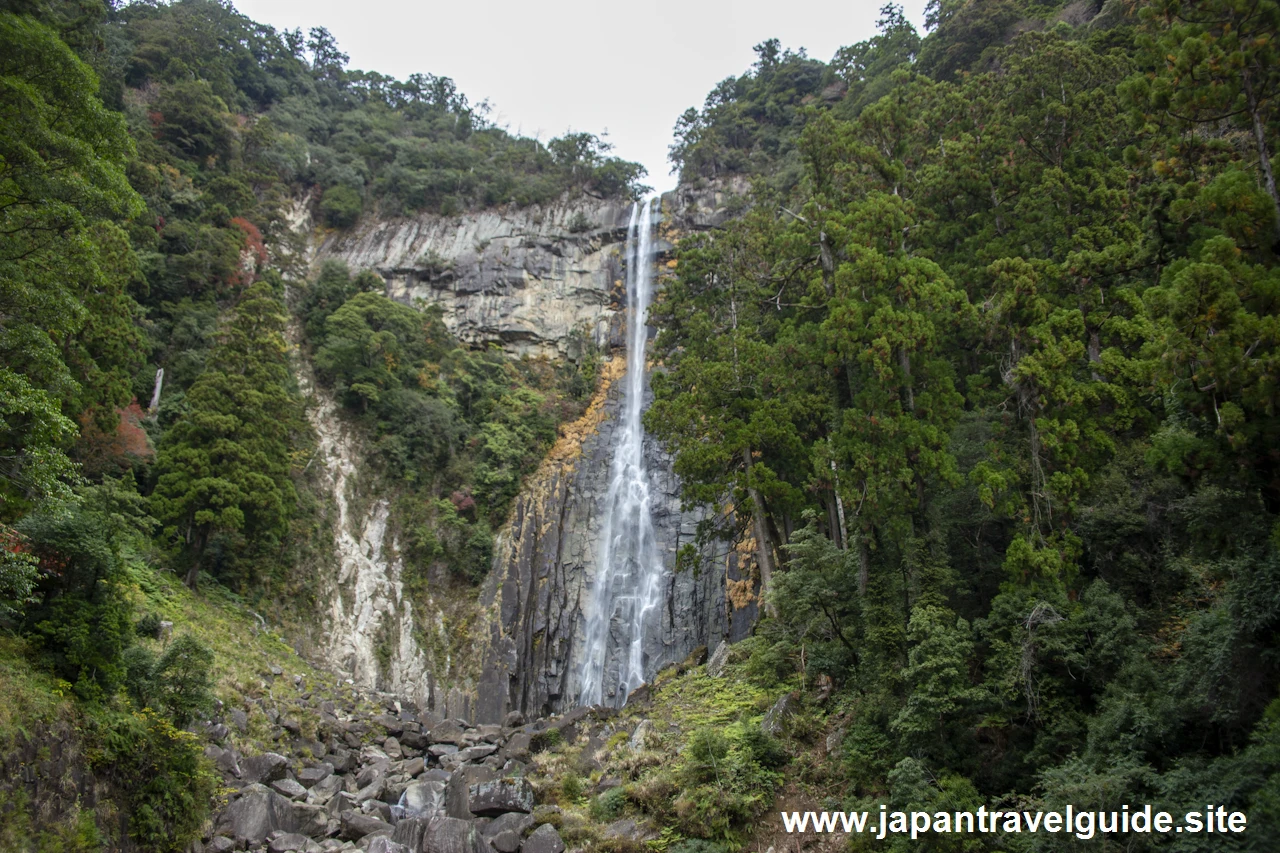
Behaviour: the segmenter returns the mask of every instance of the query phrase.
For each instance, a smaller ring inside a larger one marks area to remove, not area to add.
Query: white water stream
[[[588,605],[579,675],[578,705],[608,704],[621,707],[630,692],[645,682],[645,637],[660,628],[663,564],[657,548],[650,501],[650,488],[643,455],[644,430],[642,424],[646,369],[646,313],[650,303],[653,277],[653,199],[633,206],[627,239],[627,366],[622,404],[613,452],[610,483],[603,507],[601,545]]]

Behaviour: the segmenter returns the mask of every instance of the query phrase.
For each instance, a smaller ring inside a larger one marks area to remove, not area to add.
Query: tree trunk
[[[197,586],[199,571],[203,553],[207,544],[208,536],[207,531],[197,531],[193,558],[185,577],[184,582],[189,589],[195,591]]]
[[[1280,198],[1270,160],[1270,155],[1264,126],[1248,68],[1242,70],[1242,81],[1252,122],[1253,130],[1266,190],[1271,198],[1276,216],[1274,238],[1280,244]]]
[[[867,588],[869,581],[869,566],[870,560],[869,545],[867,539],[867,534],[865,530],[858,532],[857,542],[859,561],[859,572],[858,583],[860,596],[865,598]]]

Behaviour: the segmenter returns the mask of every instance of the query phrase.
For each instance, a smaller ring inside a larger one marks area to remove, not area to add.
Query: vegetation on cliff
[[[932,811],[957,798],[1099,808],[1150,801],[1177,813],[1214,799],[1249,812],[1252,845],[1280,839],[1274,718],[1280,706],[1280,518],[1276,380],[1280,342],[1280,273],[1274,169],[1279,6],[1163,0],[1130,11],[1117,4],[934,3],[934,31],[918,42],[896,9],[885,9],[880,37],[844,51],[830,67],[762,44],[758,64],[681,121],[675,153],[688,181],[732,171],[760,172],[750,211],[728,227],[682,240],[677,270],[654,314],[664,372],[645,423],[672,448],[690,500],[733,502],[739,534],[754,537],[770,618],[757,627],[780,671],[833,680],[845,731],[832,768],[845,783],[844,807],[884,803]],[[1176,849],[1220,849],[1224,840],[1180,838]],[[1057,838],[1026,838],[1027,849],[1056,849]],[[1126,850],[1161,843],[1133,835]]]

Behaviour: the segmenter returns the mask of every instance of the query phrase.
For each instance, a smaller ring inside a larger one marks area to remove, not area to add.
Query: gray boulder
[[[471,822],[453,818],[445,817],[435,819],[430,822],[423,837],[422,850],[434,853],[485,853],[485,844]]]
[[[533,825],[535,821],[533,815],[519,812],[509,812],[500,815],[490,821],[480,830],[483,836],[490,838],[504,832],[513,832],[522,837]]]
[[[648,719],[644,719],[640,721],[628,742],[629,749],[634,752],[639,752],[645,747],[647,739],[652,735],[654,728],[653,723]]]
[[[708,676],[714,678],[718,678],[722,677],[729,658],[730,647],[727,641],[722,640],[717,647],[706,664],[706,671]]]
[[[471,790],[473,786],[494,780],[497,776],[493,769],[482,766],[468,766],[459,768],[451,774],[446,785],[446,811],[449,817],[460,819],[469,820],[473,817],[471,798]]]
[[[786,694],[779,698],[766,714],[761,723],[761,728],[766,734],[776,737],[781,736],[785,731],[790,720],[798,710],[798,701],[790,694]]]
[[[229,805],[219,816],[215,830],[219,834],[231,836],[250,846],[260,845],[273,831],[293,832],[297,829],[293,803],[260,784],[253,784],[242,790],[240,796]]]
[[[489,837],[489,844],[499,853],[516,853],[520,850],[521,844],[521,837],[518,833],[508,830]]]
[[[312,850],[319,851],[321,847],[313,841],[300,833],[286,833],[271,840],[268,845],[269,853],[308,853]]]
[[[356,841],[374,832],[386,831],[390,832],[393,828],[390,824],[377,818],[349,809],[342,812],[340,816],[341,827],[339,837],[345,840]]]
[[[380,836],[370,841],[366,848],[366,853],[416,853],[416,851],[404,845],[400,844],[385,836]]]
[[[431,817],[437,813],[444,814],[446,785],[440,782],[426,781],[417,781],[409,784],[404,790],[398,803],[402,818]]]
[[[522,853],[563,853],[565,846],[557,830],[551,824],[544,824],[539,827],[523,842]]]
[[[269,752],[258,755],[241,758],[239,764],[241,772],[240,778],[243,782],[269,784],[284,777],[288,770],[288,761],[284,756]]]
[[[271,782],[271,788],[281,795],[293,800],[298,800],[304,798],[307,794],[307,789],[294,779],[288,777]]]
[[[476,784],[469,786],[469,807],[471,812],[478,816],[495,816],[510,812],[532,813],[534,802],[534,792],[529,782],[524,777],[507,777],[500,779]]]
[[[322,762],[316,766],[305,768],[297,774],[297,780],[304,788],[310,788],[333,775],[334,771],[334,766],[326,762]]]
[[[466,745],[465,731],[458,724],[452,721],[446,720],[432,727],[427,738],[433,743],[447,743],[462,747]]]
[[[330,815],[323,806],[296,802],[292,804],[294,831],[311,837],[320,837],[326,834]]]

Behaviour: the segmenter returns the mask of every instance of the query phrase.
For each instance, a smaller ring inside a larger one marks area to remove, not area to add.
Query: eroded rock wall
[[[517,499],[509,524],[500,537],[493,568],[481,598],[487,617],[482,654],[483,662],[474,708],[477,721],[496,722],[513,710],[532,716],[556,713],[573,706],[580,687],[578,677],[590,587],[597,573],[602,519],[600,513],[609,484],[614,434],[620,402],[624,356],[618,354],[609,362],[601,388],[586,415],[566,430],[556,448]],[[644,652],[646,672],[653,673],[669,663],[681,661],[700,646],[715,646],[722,638],[739,639],[747,634],[756,617],[755,598],[729,595],[735,584],[753,586],[739,549],[726,542],[697,543],[697,527],[707,510],[681,510],[680,487],[669,457],[655,441],[646,439],[644,449],[658,545],[666,568],[664,605],[660,631],[647,638]],[[685,546],[694,546],[697,556],[684,571],[676,571],[676,554]],[[604,693],[609,695],[615,685],[606,683]]]

